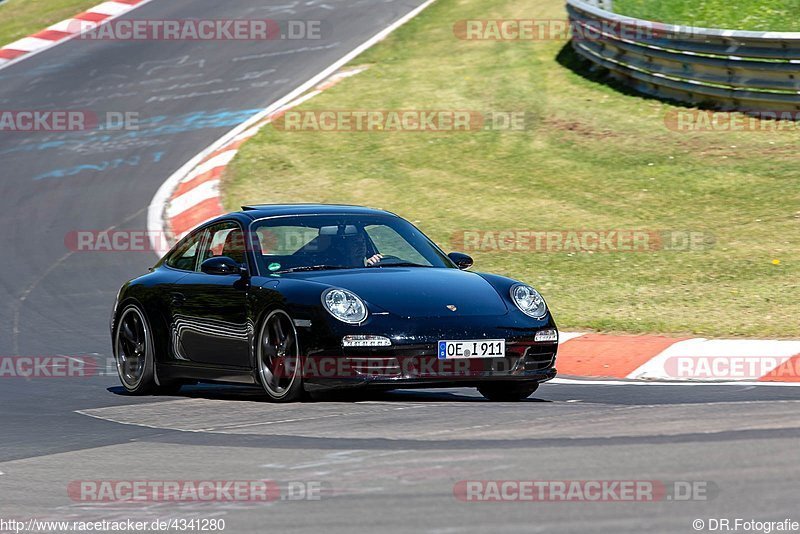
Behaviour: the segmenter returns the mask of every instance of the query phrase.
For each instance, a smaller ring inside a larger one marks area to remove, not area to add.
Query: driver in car
[[[375,266],[383,259],[382,255],[378,253],[368,257],[366,238],[362,231],[351,235],[342,236],[345,255],[350,265],[362,267],[365,266]]]

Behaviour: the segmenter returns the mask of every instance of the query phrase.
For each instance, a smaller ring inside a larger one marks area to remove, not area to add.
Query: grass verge
[[[39,31],[55,23],[70,17],[100,3],[100,0],[8,0],[0,4],[0,47]]]
[[[800,280],[800,164],[797,129],[761,132],[679,132],[667,128],[665,118],[684,108],[626,93],[593,79],[564,42],[460,41],[453,36],[453,23],[462,19],[564,18],[562,0],[544,0],[533,5],[527,0],[441,0],[357,61],[372,67],[303,105],[302,110],[431,110],[524,111],[536,118],[525,131],[489,131],[438,133],[343,132],[293,132],[267,127],[243,147],[224,178],[225,205],[232,210],[247,202],[344,202],[386,208],[410,219],[447,250],[458,246],[453,236],[464,230],[617,230],[692,231],[715,237],[714,246],[692,251],[612,252],[473,252],[477,270],[496,272],[527,281],[542,290],[562,329],[590,328],[602,331],[653,332],[715,336],[788,337],[800,335],[798,288]]]
[[[800,32],[800,20],[797,16],[800,11],[800,0],[751,0],[735,2],[728,0],[614,0],[614,12],[638,18],[674,24],[702,27],[759,31],[781,31]]]

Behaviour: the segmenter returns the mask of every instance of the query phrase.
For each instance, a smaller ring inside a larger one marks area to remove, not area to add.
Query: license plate
[[[438,350],[438,359],[455,359],[478,358],[496,358],[505,356],[505,339],[498,340],[485,340],[439,341]]]

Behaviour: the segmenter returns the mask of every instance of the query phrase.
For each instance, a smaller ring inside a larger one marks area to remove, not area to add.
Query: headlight
[[[547,312],[546,304],[543,298],[536,290],[531,287],[526,285],[519,284],[512,287],[510,293],[512,299],[516,305],[522,312],[531,317],[537,319],[543,318]]]
[[[328,312],[337,319],[348,324],[357,324],[363,322],[367,317],[367,311],[366,306],[362,300],[352,292],[342,289],[329,289],[324,292],[322,296],[322,301],[323,305]]]

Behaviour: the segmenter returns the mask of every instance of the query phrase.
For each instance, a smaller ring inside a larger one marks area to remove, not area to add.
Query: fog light
[[[554,342],[558,340],[558,335],[556,329],[546,329],[538,331],[535,335],[535,342]]]
[[[366,347],[387,346],[391,346],[391,339],[382,336],[372,335],[348,335],[343,338],[342,343],[342,347]]]

